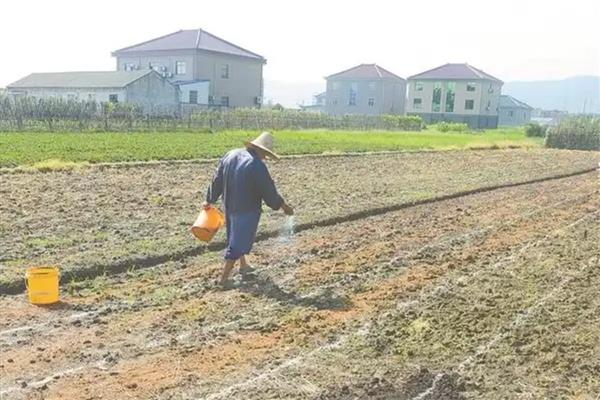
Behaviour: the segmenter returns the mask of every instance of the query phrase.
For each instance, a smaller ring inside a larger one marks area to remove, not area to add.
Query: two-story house
[[[263,88],[263,65],[267,62],[264,57],[233,44],[201,29],[182,30],[151,40],[117,50],[112,53],[117,62],[117,71],[127,71],[153,69],[178,86],[181,92],[181,102],[186,103],[206,104],[227,107],[258,107],[262,104]]]
[[[406,83],[404,79],[375,64],[363,64],[326,77],[327,85],[325,98],[327,102],[326,109],[327,113],[335,115],[356,114],[368,115],[391,114],[403,114],[406,89]]]
[[[468,64],[453,64],[449,63],[433,69],[408,77],[408,95],[407,114],[421,116],[426,123],[434,123],[442,121],[466,123],[473,129],[494,128],[498,127],[498,108],[502,85],[502,81]]]

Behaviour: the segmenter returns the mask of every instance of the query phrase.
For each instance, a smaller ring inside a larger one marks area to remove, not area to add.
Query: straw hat
[[[261,149],[261,150],[265,151],[268,155],[276,160],[279,160],[279,156],[274,152],[274,139],[271,133],[267,132],[262,132],[260,136],[254,140],[245,142],[245,145]]]

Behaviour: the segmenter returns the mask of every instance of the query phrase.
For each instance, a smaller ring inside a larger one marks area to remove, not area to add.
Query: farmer
[[[259,137],[250,142],[245,142],[245,149],[238,149],[228,152],[220,161],[215,174],[207,192],[206,200],[202,206],[206,209],[210,208],[222,194],[226,218],[227,247],[224,254],[225,262],[221,277],[218,283],[223,289],[231,286],[229,278],[236,261],[240,261],[240,272],[243,278],[250,277],[254,270],[247,262],[245,255],[249,254],[253,244],[261,214],[262,202],[274,210],[282,209],[286,215],[293,215],[293,210],[283,199],[279,194],[263,160],[268,157],[276,160],[280,158],[274,153],[273,138],[269,132],[263,132]]]

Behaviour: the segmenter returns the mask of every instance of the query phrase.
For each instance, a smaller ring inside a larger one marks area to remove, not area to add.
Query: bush
[[[441,122],[428,126],[432,129],[442,132],[470,132],[470,129],[467,123],[463,123],[445,122]]]
[[[161,109],[154,107],[150,115],[145,114],[143,108],[127,103],[108,103],[98,104],[94,102],[68,101],[60,99],[35,99],[26,97],[14,98],[0,95],[0,131],[53,131],[57,130],[68,131],[166,131],[189,130],[226,130],[233,129],[252,130],[317,129],[386,130],[419,131],[422,127],[422,119],[417,116],[385,115],[346,115],[340,116],[286,109],[280,106],[269,109],[257,109],[253,108],[224,110],[211,108],[197,109],[193,112],[182,114],[175,110]]]
[[[544,137],[546,133],[546,129],[542,126],[536,123],[530,123],[526,125],[525,130],[526,136],[531,137]]]
[[[578,116],[563,119],[556,127],[550,128],[547,133],[545,143],[546,147],[566,149],[591,150],[600,150],[600,118],[596,117]]]

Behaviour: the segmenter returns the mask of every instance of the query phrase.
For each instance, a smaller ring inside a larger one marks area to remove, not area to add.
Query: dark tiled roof
[[[511,96],[507,95],[501,95],[499,100],[499,104],[498,107],[501,108],[518,108],[533,109],[532,107],[525,103],[518,100]]]
[[[325,78],[328,79],[333,78],[340,79],[391,79],[400,80],[404,81],[404,79],[379,66],[376,64],[362,64],[335,74],[330,75]]]
[[[265,60],[262,56],[242,48],[201,29],[195,29],[193,30],[182,30],[157,38],[141,43],[114,51],[112,55],[124,55],[135,52],[175,50],[192,50],[197,49],[229,54],[262,60]]]
[[[103,71],[95,72],[91,71],[75,72],[35,73],[29,75],[9,85],[10,88],[122,88],[146,75],[157,72],[150,70],[140,70],[138,71]]]
[[[451,79],[478,80],[490,80],[502,83],[502,81],[466,63],[449,63],[407,78],[411,80],[420,79],[442,79],[440,80]]]

